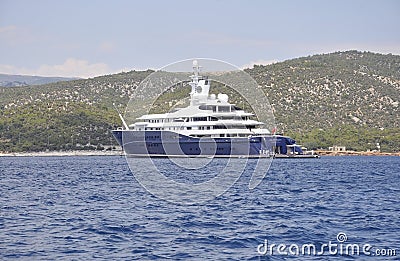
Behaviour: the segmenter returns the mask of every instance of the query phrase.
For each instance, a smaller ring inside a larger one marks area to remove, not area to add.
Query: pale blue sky
[[[0,73],[70,76],[86,77],[135,69],[158,68],[179,60],[196,57],[203,57],[223,60],[241,67],[254,63],[267,63],[273,61],[280,61],[308,55],[354,49],[374,52],[400,54],[400,1],[388,0],[290,1],[230,1],[226,0],[180,1],[175,0],[163,1],[95,1],[0,0]]]

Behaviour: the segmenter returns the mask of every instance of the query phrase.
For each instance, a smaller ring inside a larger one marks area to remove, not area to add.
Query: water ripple
[[[345,232],[350,243],[370,244],[382,248],[399,246],[400,218],[399,157],[324,157],[318,160],[301,159],[297,160],[275,160],[262,183],[253,190],[247,190],[251,172],[245,172],[234,186],[214,200],[201,205],[187,206],[174,205],[157,199],[142,188],[130,172],[123,157],[92,157],[16,158],[0,158],[0,259],[19,259],[23,260],[42,259],[75,259],[180,260],[278,260],[295,258],[291,256],[262,256],[257,253],[257,246],[266,240],[275,244],[313,244],[319,247],[331,241],[336,242],[336,235],[340,232]],[[191,170],[190,182],[198,182],[213,177],[212,169],[209,165],[205,170]],[[188,173],[174,173],[174,168],[158,159],[158,163],[171,178],[182,181]],[[323,260],[362,259],[366,256],[324,256]],[[303,260],[313,259],[313,256],[302,256]]]

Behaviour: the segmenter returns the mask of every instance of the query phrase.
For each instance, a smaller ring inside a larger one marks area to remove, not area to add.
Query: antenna
[[[193,60],[193,68],[195,72],[198,70],[199,66],[198,65],[198,61],[197,60]]]
[[[129,130],[129,128],[127,124],[119,111],[114,102],[113,105],[116,110],[117,111],[120,118],[122,122],[125,129],[128,130]]]

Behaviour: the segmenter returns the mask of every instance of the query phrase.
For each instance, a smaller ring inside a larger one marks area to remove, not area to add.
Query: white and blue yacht
[[[301,148],[289,137],[272,134],[268,129],[262,128],[263,122],[255,120],[252,113],[247,112],[233,104],[229,103],[229,97],[225,94],[209,94],[212,80],[199,75],[199,66],[195,60],[193,66],[194,73],[191,77],[190,105],[184,108],[178,108],[167,113],[157,114],[146,114],[136,119],[135,123],[127,125],[120,114],[124,127],[113,131],[113,135],[128,156],[175,157],[266,157],[303,155]]]

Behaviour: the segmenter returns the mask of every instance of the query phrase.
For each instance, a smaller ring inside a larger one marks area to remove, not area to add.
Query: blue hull
[[[124,150],[127,155],[138,156],[172,156],[181,157],[185,156],[222,157],[272,157],[275,153],[284,154],[288,154],[288,149],[287,145],[291,145],[296,144],[294,140],[288,137],[277,135],[246,137],[224,138],[195,138],[168,131],[141,131],[119,130],[114,130],[113,135]],[[297,147],[296,153],[302,154],[301,148]]]

